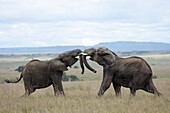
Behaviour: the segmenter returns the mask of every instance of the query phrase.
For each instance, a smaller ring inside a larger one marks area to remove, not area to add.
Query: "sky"
[[[94,45],[103,42],[128,41],[151,42],[161,42],[170,43],[170,0],[0,0],[0,48],[15,47],[37,47],[65,45],[86,45],[84,46]]]

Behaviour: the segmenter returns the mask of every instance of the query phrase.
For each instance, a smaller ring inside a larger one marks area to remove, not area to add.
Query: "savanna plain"
[[[23,81],[15,84],[8,84],[3,81],[6,79],[16,79],[16,77],[19,77],[20,73],[14,70],[20,66],[24,65],[28,62],[33,59],[48,60],[56,57],[59,53],[54,53],[20,54],[0,54],[0,113],[170,113],[170,51],[138,51],[118,52],[114,52],[122,57],[139,56],[146,60],[150,65],[153,71],[153,73],[157,78],[152,80],[157,88],[164,96],[159,97],[141,90],[138,90],[135,97],[130,97],[130,92],[128,88],[122,88],[122,97],[116,97],[112,86],[106,91],[103,97],[99,98],[97,95],[98,90],[99,90],[102,78],[102,67],[95,63],[90,61],[90,65],[96,69],[98,73],[94,74],[86,69],[85,74],[81,76],[81,69],[79,65],[79,61],[72,67],[76,66],[79,68],[71,68],[65,73],[68,75],[76,75],[81,81],[67,82],[63,82],[63,85],[66,96],[54,96],[52,85],[48,88],[36,90],[36,91],[28,97],[19,98],[25,93]]]

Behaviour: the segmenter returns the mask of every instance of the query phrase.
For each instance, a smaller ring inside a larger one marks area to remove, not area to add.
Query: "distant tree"
[[[66,73],[64,72],[62,77],[62,81],[79,81],[79,78],[77,76],[73,75],[66,75]]]
[[[67,76],[69,77],[69,81],[79,81],[79,78],[78,77],[74,75],[69,75],[71,76]]]
[[[156,64],[152,63],[154,64],[150,64],[154,66]]]
[[[62,78],[62,81],[68,81],[69,79],[69,78],[64,71]]]
[[[75,69],[80,68],[77,66],[72,67]]]
[[[15,71],[22,72],[25,66],[20,66],[16,69],[15,70]]]
[[[152,78],[155,79],[158,77],[155,75],[153,75]]]

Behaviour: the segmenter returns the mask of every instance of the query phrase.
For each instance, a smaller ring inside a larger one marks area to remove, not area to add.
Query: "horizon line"
[[[29,46],[15,47],[0,47],[0,49],[4,49],[13,48],[40,48],[53,47],[61,46],[62,47],[67,46],[65,47],[69,46],[67,47],[71,46],[72,47],[77,46],[86,47],[90,47],[101,44],[106,43],[114,43],[121,42],[125,42],[129,43],[127,42],[140,43],[159,43],[166,44],[170,44],[170,43],[166,42],[160,42],[146,41],[115,41],[111,42],[101,42],[97,44],[91,45],[58,45],[44,46]]]

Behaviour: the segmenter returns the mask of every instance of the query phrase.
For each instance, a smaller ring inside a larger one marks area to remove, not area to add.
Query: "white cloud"
[[[76,20],[101,21],[112,20],[122,22],[128,22],[145,23],[158,22],[162,21],[162,20],[170,17],[169,15],[170,11],[169,8],[170,2],[168,1],[156,0],[151,0],[149,1],[145,0],[141,1],[131,0],[123,0],[119,1],[115,0],[80,0],[46,0],[11,0],[1,0],[0,3],[0,8],[1,12],[0,13],[1,19],[9,19],[15,21],[43,21],[60,20],[58,21],[67,20],[71,20],[78,21]]]
[[[0,32],[1,37],[3,34],[4,36],[4,32]]]
[[[0,47],[4,47],[43,46],[68,45],[91,45],[96,44],[101,42],[120,41],[155,41],[166,42],[170,43],[170,6],[170,1],[154,0],[145,0],[141,1],[131,0],[123,0],[119,1],[115,0],[49,0],[11,0],[0,0]]]
[[[68,21],[62,21],[64,22],[48,23],[42,23],[32,24],[28,23],[10,24],[5,24],[5,27],[6,25],[8,29],[4,30],[1,34],[9,40],[5,40],[7,44],[8,41],[8,46],[45,46],[66,45],[93,45],[101,42],[120,41],[154,41],[159,42],[157,41],[166,42],[170,42],[170,38],[169,34],[170,28],[165,26],[165,27],[159,24],[126,24],[115,22],[97,22],[75,21],[77,22],[73,21],[66,22]],[[18,42],[15,45],[14,42]],[[0,45],[2,47],[5,45]]]
[[[81,43],[86,46],[90,46],[95,45],[101,42],[100,40],[96,40],[96,38],[82,38],[82,39]]]

